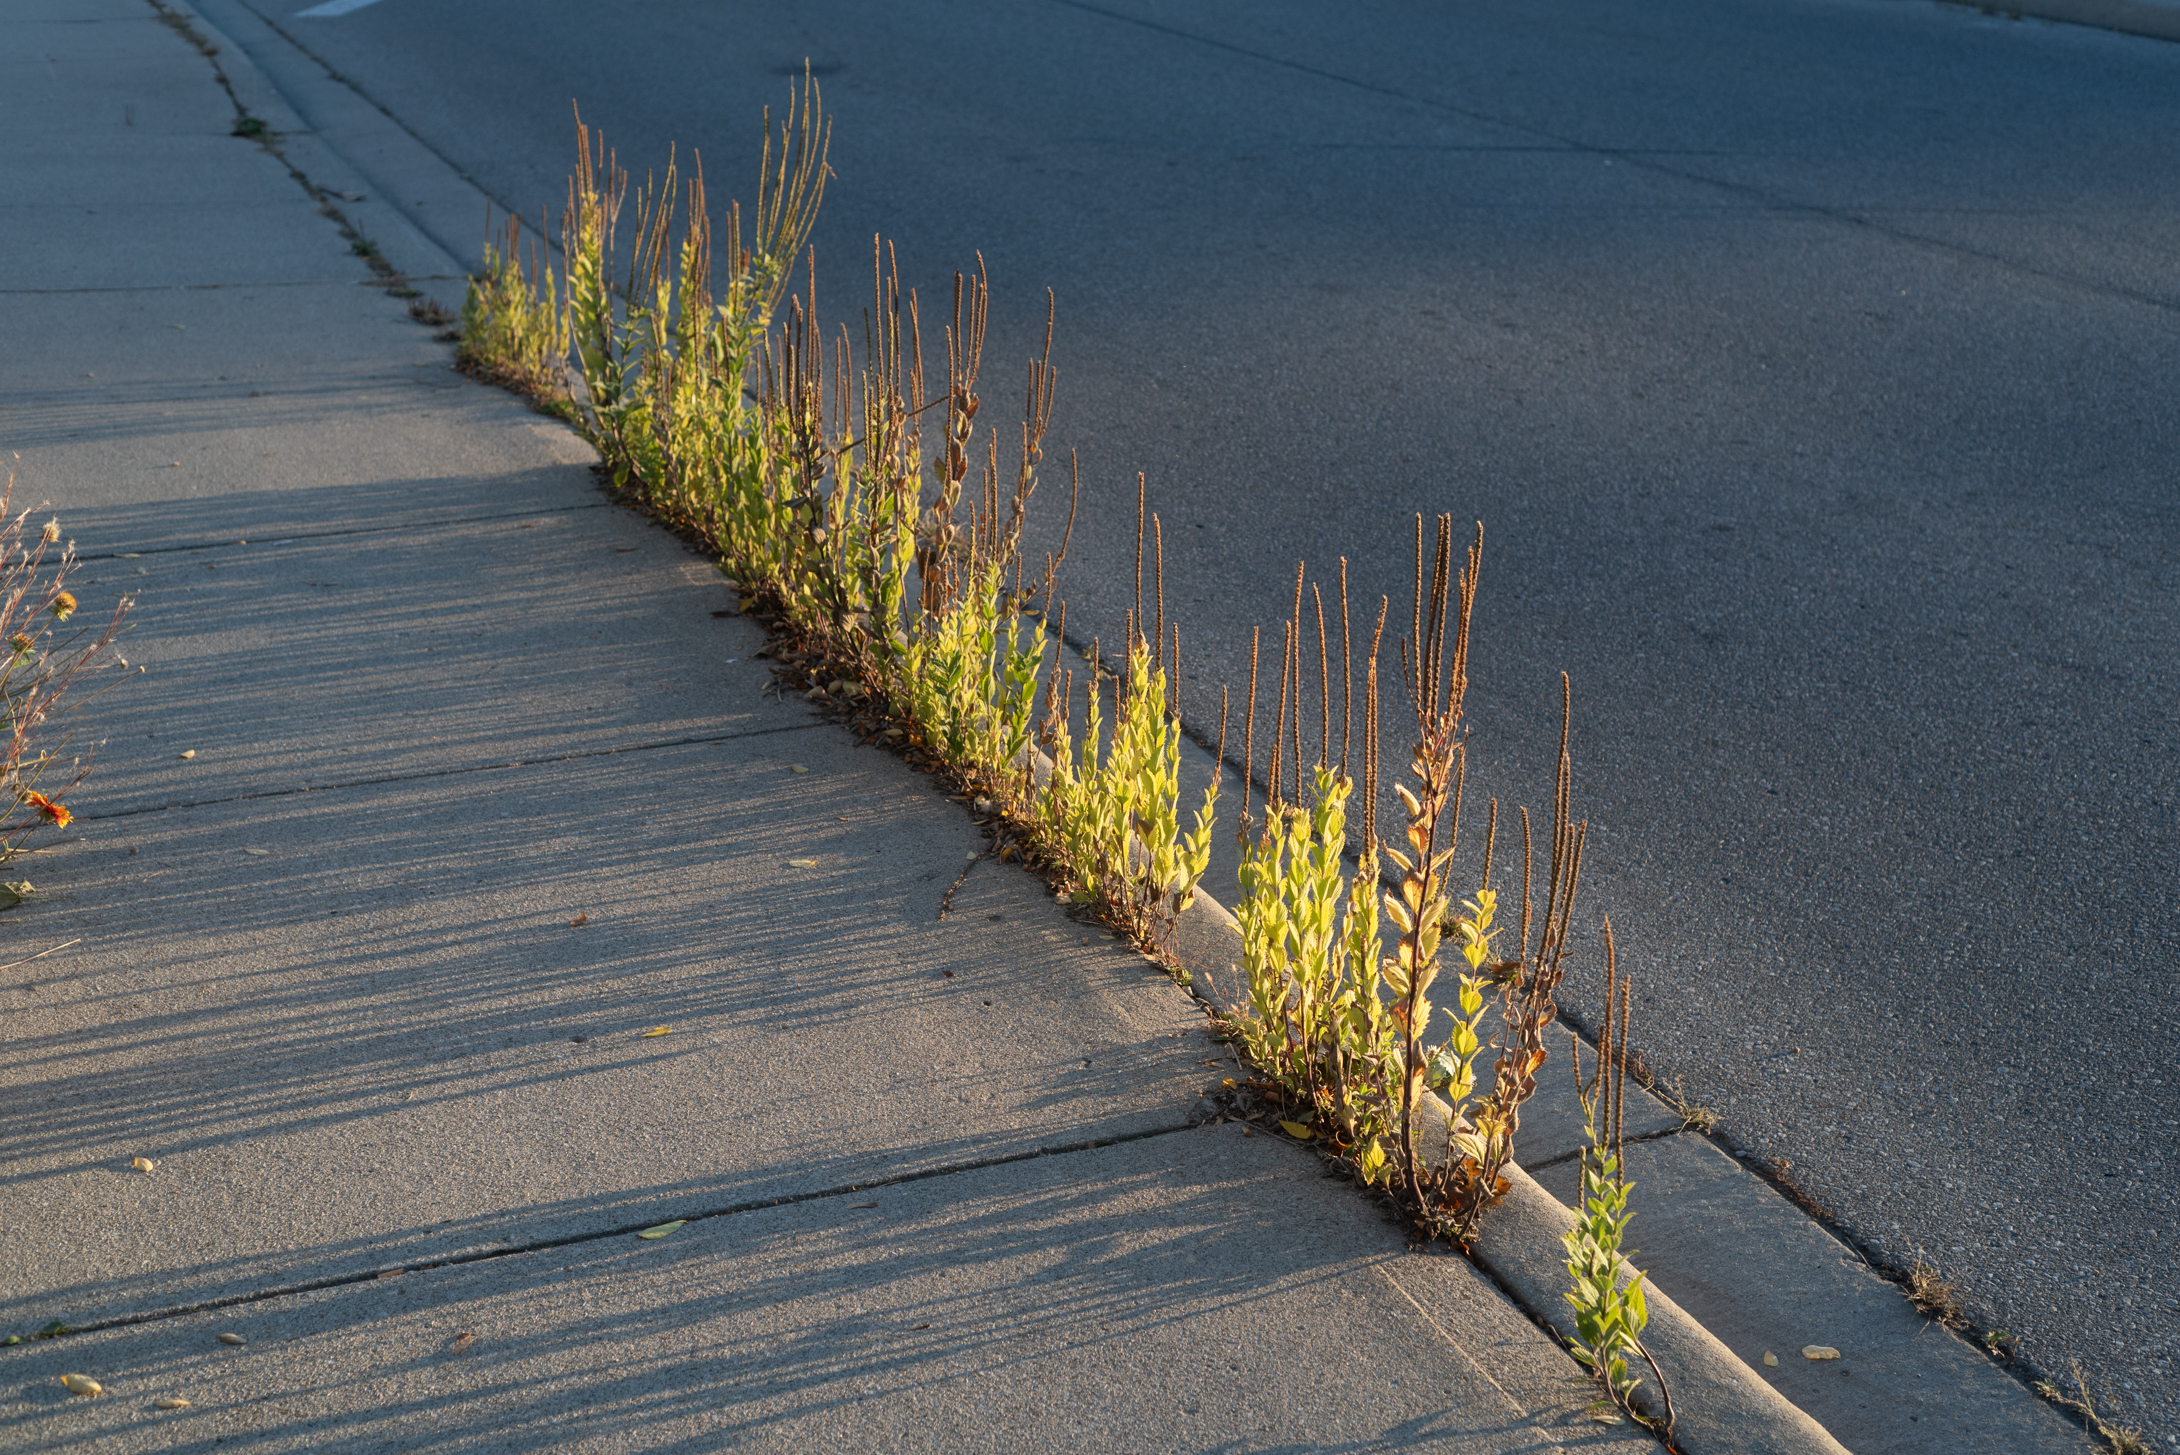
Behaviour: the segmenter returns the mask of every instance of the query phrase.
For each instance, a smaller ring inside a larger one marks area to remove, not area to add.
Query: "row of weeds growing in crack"
[[[715,229],[700,166],[635,184],[599,135],[578,123],[577,162],[562,217],[560,278],[523,256],[517,223],[492,243],[463,310],[462,364],[567,415],[598,448],[616,486],[718,551],[724,570],[774,626],[819,695],[857,699],[867,720],[987,800],[1009,826],[1005,851],[1045,864],[1073,897],[1148,944],[1186,903],[1209,858],[1216,789],[1184,833],[1179,808],[1181,726],[1160,637],[1131,624],[1119,651],[1085,664],[1085,725],[1071,727],[1076,672],[1060,664],[1054,593],[1067,542],[1033,569],[1024,561],[1023,532],[1038,484],[1053,396],[1050,298],[1043,354],[1030,362],[1017,430],[990,426],[981,384],[990,293],[983,267],[955,277],[949,308],[928,343],[941,377],[932,387],[921,305],[875,240],[862,339],[821,325],[815,257],[805,251],[826,182],[829,130],[809,78],[775,134],[769,111],[752,227],[733,204]]]
[[[1040,864],[1069,896],[1156,951],[1206,873],[1219,803],[1217,776],[1183,825],[1178,630],[1164,615],[1162,528],[1138,484],[1136,597],[1117,646],[1070,657],[1057,585],[1080,492],[1071,460],[1069,521],[1057,553],[1026,562],[1023,526],[1039,488],[1054,391],[1050,295],[1043,350],[1028,363],[1019,414],[993,427],[981,383],[990,293],[982,266],[958,276],[929,340],[919,300],[875,239],[861,337],[822,326],[810,232],[828,175],[820,93],[810,80],[775,134],[770,113],[752,227],[733,206],[715,231],[699,166],[634,185],[599,136],[578,124],[577,166],[563,215],[559,282],[523,261],[512,224],[464,308],[464,356],[473,368],[568,405],[618,487],[718,551],[724,569],[772,623],[804,686],[954,778],[1003,823],[1001,852]],[[1353,743],[1356,663],[1344,560],[1339,578],[1341,754],[1331,761],[1333,687],[1325,588],[1299,569],[1283,637],[1262,818],[1242,804],[1241,930],[1248,992],[1227,1026],[1281,1100],[1289,1128],[1400,1198],[1425,1228],[1466,1241],[1500,1193],[1556,1008],[1586,835],[1572,814],[1565,717],[1542,870],[1523,809],[1518,914],[1500,909],[1495,801],[1477,853],[1461,859],[1468,743],[1464,714],[1470,625],[1482,562],[1481,538],[1457,552],[1451,518],[1417,519],[1410,628],[1391,642],[1411,730],[1397,793],[1402,822],[1382,839],[1376,825],[1389,602],[1381,600],[1362,664],[1362,744]],[[1305,601],[1315,624],[1318,756],[1303,760],[1310,667]],[[1259,713],[1253,664],[1244,724],[1244,784],[1254,781]],[[1448,937],[1460,949],[1451,1004],[1435,1002]],[[1496,996],[1505,1030],[1486,1041],[1484,1014]],[[1150,612],[1142,592],[1146,546],[1154,575]],[[1348,860],[1358,773],[1361,827]],[[565,384],[551,377],[562,356],[575,362]]]

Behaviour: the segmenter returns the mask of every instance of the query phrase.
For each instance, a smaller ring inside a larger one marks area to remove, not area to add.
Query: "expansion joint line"
[[[427,521],[304,532],[283,536],[273,541],[258,542],[260,546],[283,545],[299,542],[385,534],[416,533],[460,525],[543,518],[582,511],[612,508],[615,502],[599,501],[559,507],[445,518]],[[78,554],[76,561],[112,560],[235,548],[248,542],[221,540],[155,547],[139,552],[125,553],[110,551]]]
[[[93,822],[137,817],[158,813],[239,802],[292,797],[313,793],[431,780],[476,773],[504,771],[687,746],[724,743],[762,737],[809,731],[828,724],[810,723],[709,735],[702,735],[500,763],[486,763],[412,773],[168,803],[105,813],[75,815],[76,822]]]
[[[152,1323],[211,1311],[269,1302],[310,1293],[363,1285],[406,1274],[466,1266],[634,1235],[658,1224],[655,1219],[557,1238],[548,1238],[428,1261],[319,1279],[97,1320],[67,1329],[69,1337]],[[866,1182],[740,1202],[687,1214],[676,1221],[689,1224],[865,1193],[1051,1157],[1070,1155],[1197,1130],[1195,1124],[1183,1124],[970,1160]]]

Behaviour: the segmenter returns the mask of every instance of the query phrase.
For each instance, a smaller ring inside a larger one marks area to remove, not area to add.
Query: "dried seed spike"
[[[1370,852],[1376,854],[1379,842],[1375,829],[1381,766],[1379,667],[1382,640],[1389,610],[1389,596],[1381,596],[1381,606],[1372,639],[1367,665],[1365,713],[1364,771],[1364,838]]]
[[[1045,679],[1045,715],[1048,722],[1052,719],[1054,706],[1054,689],[1058,680],[1061,658],[1066,646],[1065,628],[1067,607],[1064,601],[1060,603],[1057,630],[1054,643],[1054,671]],[[1050,619],[1048,610],[1045,618]]]
[[[1180,716],[1181,648],[1181,637],[1179,623],[1175,622],[1172,627],[1172,668],[1170,680],[1169,711],[1177,721]]]
[[[1532,914],[1531,882],[1533,865],[1533,846],[1530,816],[1525,805],[1519,809],[1522,824],[1523,852],[1522,899],[1520,934],[1519,942],[1525,955],[1530,954]],[[1533,953],[1541,963],[1543,946],[1539,945]]]
[[[1615,1018],[1618,1005],[1618,984],[1616,958],[1608,932],[1607,979],[1603,1021],[1599,1037],[1600,1076],[1601,1080],[1600,1101],[1597,1108],[1597,1133],[1609,1149],[1613,1122],[1613,1099],[1616,1088],[1609,1069],[1615,1064]]]
[[[1343,555],[1340,559],[1339,577],[1343,656],[1343,720],[1341,770],[1343,777],[1349,773],[1351,740],[1353,725],[1353,698],[1352,661],[1347,568],[1347,560]]]
[[[1291,659],[1285,681],[1291,681],[1295,695],[1295,712],[1288,722],[1293,722],[1293,773],[1295,777],[1295,804],[1305,800],[1301,793],[1301,613],[1297,611],[1293,625],[1286,636],[1286,653]]]
[[[1245,842],[1249,819],[1249,810],[1254,783],[1253,774],[1254,720],[1257,706],[1260,645],[1260,628],[1252,627],[1248,696],[1245,714],[1245,759],[1243,779],[1243,801],[1237,829],[1237,842]]]
[[[1416,644],[1419,658],[1424,635],[1424,612],[1425,590],[1423,532],[1423,516],[1417,512],[1414,521],[1413,619],[1411,635],[1408,639]],[[1403,652],[1403,673],[1407,683],[1419,727],[1428,720],[1422,680]]]
[[[1496,829],[1498,814],[1498,800],[1494,797],[1489,802],[1487,822],[1487,841],[1483,869],[1480,883],[1483,888],[1490,888],[1495,850]]]
[[[1225,756],[1229,709],[1229,688],[1223,683],[1221,689],[1221,711],[1217,753],[1214,765],[1214,780],[1225,771],[1226,761]]]
[[[1329,710],[1330,691],[1329,674],[1329,651],[1324,608],[1321,591],[1313,584],[1312,592],[1315,605],[1320,649],[1321,721],[1320,753],[1317,762],[1319,768],[1329,768],[1330,725]]]
[[[1624,1183],[1625,1178],[1624,1155],[1624,1115],[1625,1107],[1624,1088],[1626,1079],[1629,1039],[1629,1026],[1632,1010],[1632,976],[1621,981],[1621,1006],[1617,1024],[1619,1037],[1614,1106],[1613,1144],[1616,1158],[1621,1158],[1620,1179]]]
[[[1287,622],[1283,625],[1282,656],[1277,715],[1275,721],[1267,783],[1267,823],[1273,818],[1282,802],[1282,763],[1286,726],[1287,702],[1289,688],[1292,635],[1292,624]]]
[[[1154,550],[1154,592],[1155,614],[1154,631],[1151,639],[1154,646],[1162,655],[1165,638],[1165,619],[1163,595],[1163,553],[1162,524],[1155,513],[1151,516]]]
[[[1139,471],[1138,508],[1134,568],[1134,613],[1136,621],[1142,618],[1142,595],[1143,557],[1147,477]]]

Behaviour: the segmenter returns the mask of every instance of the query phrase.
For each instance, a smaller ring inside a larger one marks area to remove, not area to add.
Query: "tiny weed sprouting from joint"
[[[1607,955],[1606,1011],[1594,1075],[1586,1083],[1581,1076],[1581,1041],[1570,1032],[1570,1050],[1579,1100],[1585,1115],[1588,1145],[1581,1154],[1582,1197],[1575,1226],[1563,1236],[1571,1285],[1564,1298],[1574,1311],[1576,1332],[1571,1342],[1574,1355],[1598,1380],[1612,1401],[1671,1440],[1674,1418],[1671,1394],[1641,1338],[1648,1317],[1643,1288],[1645,1275],[1632,1266],[1633,1250],[1621,1246],[1632,1215],[1627,1208],[1633,1185],[1626,1180],[1623,1137],[1628,1023],[1632,1008],[1632,981],[1619,978],[1609,917],[1604,930]],[[1638,1407],[1640,1380],[1629,1368],[1630,1357],[1640,1357],[1650,1369],[1659,1389],[1656,1416]]]
[[[2069,1361],[2075,1390],[2072,1394],[2050,1381],[2040,1380],[2033,1387],[2046,1399],[2079,1415],[2090,1430],[2107,1442],[2116,1455],[2150,1455],[2151,1447],[2139,1431],[2130,1426],[2116,1424],[2106,1419],[2096,1404],[2093,1392],[2078,1361]]]

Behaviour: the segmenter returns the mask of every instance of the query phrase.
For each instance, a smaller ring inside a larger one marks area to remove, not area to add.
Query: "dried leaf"
[[[247,1344],[246,1338],[240,1334],[228,1332],[217,1335],[218,1341],[227,1345],[240,1347]]]
[[[787,862],[790,867],[806,869],[812,869],[818,867],[818,860],[809,858],[789,859]]]
[[[97,1381],[87,1376],[76,1374],[65,1374],[60,1381],[70,1394],[82,1396],[97,1396],[103,1394],[103,1386]]]
[[[1831,1346],[1814,1345],[1804,1346],[1801,1352],[1805,1358],[1815,1361],[1837,1360],[1841,1357],[1838,1349]]]
[[[244,848],[242,851],[247,855],[260,857],[269,855],[272,851],[262,848]]]
[[[578,916],[568,921],[569,927],[580,927],[588,923],[588,919],[587,912],[579,912]]]
[[[643,1032],[640,1038],[652,1038],[671,1034],[672,1027],[662,1025]]]
[[[451,1352],[458,1354],[465,1353],[472,1346],[475,1336],[473,1331],[463,1331],[452,1341]]]
[[[168,1411],[186,1409],[191,1407],[191,1403],[188,1399],[179,1397],[168,1397],[153,1401],[153,1408]]]
[[[1775,1368],[1778,1366],[1778,1359],[1775,1353],[1770,1351],[1766,1351],[1763,1356],[1763,1362],[1766,1367]]]
[[[789,766],[789,771],[794,774],[806,774],[811,771],[808,767],[798,764],[793,764]]]
[[[178,755],[181,760],[193,760],[196,755],[197,750],[192,749],[183,751]],[[186,1400],[182,1404],[186,1406]]]
[[[677,1220],[646,1229],[636,1234],[641,1240],[657,1240],[667,1237],[685,1225],[686,1220]]]
[[[1298,1140],[1306,1141],[1311,1139],[1313,1134],[1310,1128],[1298,1122],[1283,1119],[1277,1124],[1291,1136]]]
[[[145,1157],[139,1156],[133,1159],[131,1164],[133,1168],[145,1173],[151,1172],[156,1165],[154,1161]]]

